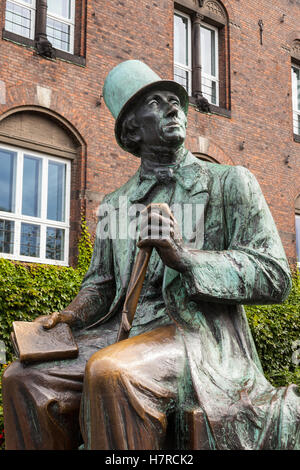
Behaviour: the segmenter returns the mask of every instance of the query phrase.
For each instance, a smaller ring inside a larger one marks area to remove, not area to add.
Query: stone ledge
[[[24,37],[3,29],[2,34],[2,39],[6,40],[25,47],[35,50],[35,41],[31,39]],[[48,60],[54,61],[57,59],[65,61],[74,64],[74,65],[85,66],[86,62],[84,57],[75,55],[76,54],[71,54],[61,50],[55,49],[56,59],[52,59],[45,57],[44,58]]]

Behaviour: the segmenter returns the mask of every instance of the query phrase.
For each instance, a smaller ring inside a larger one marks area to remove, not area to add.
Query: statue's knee
[[[18,381],[23,379],[22,378],[24,372],[24,368],[22,364],[20,362],[16,361],[9,365],[5,370],[2,379],[3,388],[9,385],[10,384],[14,384]]]
[[[89,360],[86,366],[85,374],[86,378],[90,381],[95,381],[95,380],[99,381],[106,380],[111,377],[115,377],[116,376],[121,375],[124,369],[122,362],[113,357],[107,356],[101,352],[100,352],[93,355]]]

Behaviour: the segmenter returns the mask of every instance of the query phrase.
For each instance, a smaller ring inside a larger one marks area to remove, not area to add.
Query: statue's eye
[[[180,106],[180,104],[179,100],[175,99],[171,99],[170,102],[171,103],[175,105]]]
[[[147,104],[152,107],[155,107],[158,103],[159,102],[155,99],[150,99],[152,100],[149,100]]]

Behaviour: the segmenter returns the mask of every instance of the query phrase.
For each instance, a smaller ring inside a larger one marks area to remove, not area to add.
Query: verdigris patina
[[[125,61],[112,70],[106,80],[103,93],[105,101],[116,120],[115,134],[121,147],[140,157],[141,165],[136,174],[122,187],[105,198],[101,206],[92,261],[78,296],[64,311],[41,320],[48,329],[61,320],[71,325],[79,347],[79,358],[70,360],[42,363],[27,367],[15,361],[5,372],[3,392],[7,449],[72,449],[80,444],[80,429],[85,449],[162,449],[168,447],[194,449],[300,449],[299,391],[295,385],[276,389],[264,377],[242,304],[280,303],[287,297],[291,284],[289,268],[277,230],[260,188],[253,175],[246,168],[219,165],[197,160],[184,146],[187,120],[188,96],[181,86],[171,81],[161,80],[149,67],[138,61]],[[126,291],[139,248],[152,251],[129,338],[116,343]],[[168,425],[174,423],[175,433],[169,432]],[[137,220],[138,211],[143,217]]]

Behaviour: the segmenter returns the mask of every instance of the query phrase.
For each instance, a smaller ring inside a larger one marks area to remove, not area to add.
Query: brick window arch
[[[28,262],[36,262],[49,264],[68,265],[72,261],[74,242],[78,234],[74,229],[75,222],[80,223],[80,210],[76,196],[81,188],[77,187],[80,173],[80,156],[82,152],[82,142],[67,124],[57,119],[54,113],[43,112],[37,108],[26,107],[6,115],[0,122],[0,183],[2,190],[0,196],[0,257]]]
[[[200,103],[203,96],[209,103],[212,110],[222,109],[230,110],[229,81],[229,48],[228,15],[223,5],[217,0],[178,0],[174,5],[174,80],[182,84],[188,91],[192,103]],[[200,109],[204,111],[206,109],[200,105]]]
[[[200,160],[209,162],[219,164],[219,163],[216,159],[209,155],[201,153],[195,152],[193,152],[193,155]]]

